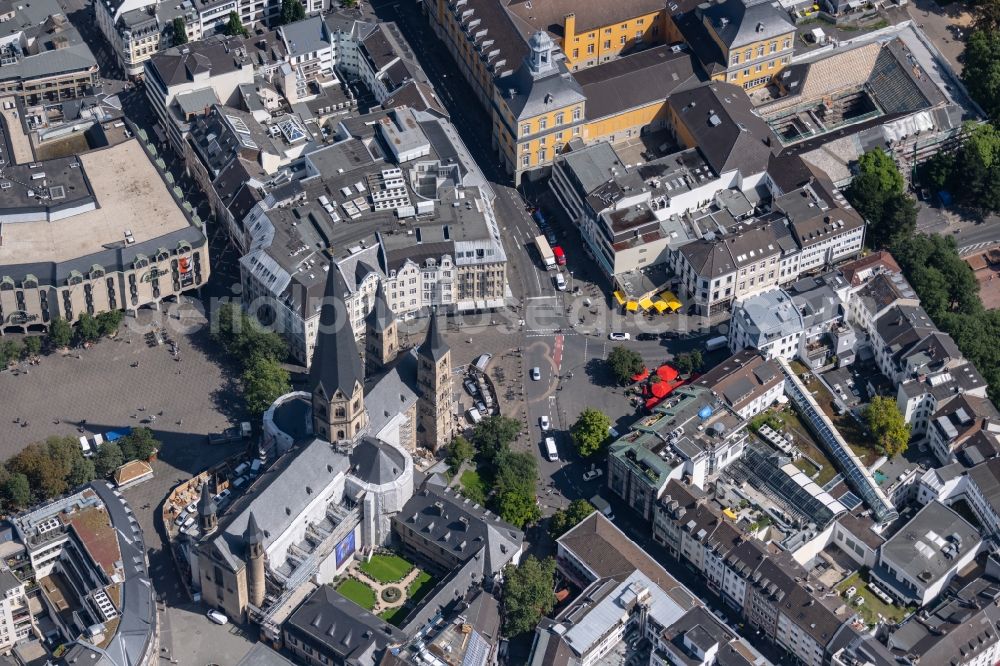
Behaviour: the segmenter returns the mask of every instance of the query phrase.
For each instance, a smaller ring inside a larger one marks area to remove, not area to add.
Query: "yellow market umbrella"
[[[619,305],[625,304],[625,295],[620,291],[615,290],[613,294]]]
[[[642,309],[647,311],[653,307],[652,301],[649,297],[645,297],[639,301],[639,305]]]
[[[638,304],[634,301],[628,301],[626,305],[626,310],[630,312],[635,312],[638,308]]]
[[[669,307],[665,301],[661,300],[656,300],[653,304],[656,309],[659,313],[663,313]]]

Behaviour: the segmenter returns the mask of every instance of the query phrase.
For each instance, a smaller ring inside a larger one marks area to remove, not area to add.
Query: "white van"
[[[561,291],[565,291],[567,286],[565,279],[562,273],[558,272],[554,276],[556,288]]]
[[[475,424],[479,423],[482,419],[482,416],[478,409],[472,408],[467,411],[467,415],[470,421]]]
[[[705,347],[707,351],[714,351],[722,348],[728,345],[728,338],[725,336],[718,336],[710,339],[706,342]]]
[[[558,453],[555,440],[553,437],[546,437],[544,441],[547,455],[549,461],[554,462],[559,461]]]

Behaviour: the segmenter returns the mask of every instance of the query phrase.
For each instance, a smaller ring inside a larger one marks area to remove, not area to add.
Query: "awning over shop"
[[[657,368],[656,373],[664,382],[670,382],[675,380],[678,376],[678,371],[671,366],[666,364],[664,364]]]
[[[659,294],[659,298],[663,300],[671,311],[679,310],[682,306],[682,304],[676,296],[671,291],[664,291]]]
[[[625,304],[626,298],[623,292],[617,290],[613,292],[614,297],[619,305]]]

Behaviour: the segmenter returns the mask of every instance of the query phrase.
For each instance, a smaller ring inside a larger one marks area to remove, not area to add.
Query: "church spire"
[[[425,339],[418,349],[418,353],[431,359],[435,362],[439,361],[442,357],[450,351],[450,348],[444,340],[440,332],[438,322],[436,305],[432,310],[427,332]]]
[[[347,288],[336,262],[331,262],[328,272],[315,348],[310,369],[310,383],[314,393],[321,390],[328,399],[339,390],[345,396],[353,395],[356,384],[363,384],[364,376],[353,330],[346,306]],[[338,310],[343,316],[338,318]]]
[[[347,287],[336,263],[330,262],[316,343],[310,370],[310,378],[313,430],[314,435],[330,442],[353,441],[362,434],[367,424],[367,415],[364,404],[364,373],[347,306]]]

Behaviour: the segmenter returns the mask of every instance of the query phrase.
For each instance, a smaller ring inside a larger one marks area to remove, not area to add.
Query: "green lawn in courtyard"
[[[914,609],[884,603],[869,590],[865,582],[857,571],[836,587],[837,591],[841,593],[853,585],[857,591],[854,597],[849,601],[841,594],[842,599],[853,609],[858,613],[867,624],[871,625],[877,623],[880,614],[887,622],[897,623],[912,613]],[[856,602],[858,597],[864,598],[864,603],[859,606]]]
[[[410,584],[407,591],[407,597],[409,602],[414,603],[418,602],[429,592],[433,589],[433,577],[425,571],[420,571],[414,580]]]
[[[401,580],[413,569],[413,565],[403,558],[392,554],[374,554],[369,561],[362,561],[360,568],[365,574],[382,583],[393,583]]]
[[[376,601],[375,591],[367,585],[354,579],[349,578],[340,583],[335,589],[345,597],[367,610],[370,611],[375,607]]]
[[[389,623],[398,626],[397,622],[401,620],[405,617],[404,609],[406,606],[405,604],[384,611],[379,613],[379,617]]]
[[[479,473],[475,470],[465,470],[460,477],[460,481],[462,488],[462,492],[468,499],[481,505],[485,503],[487,492],[486,485]]]

